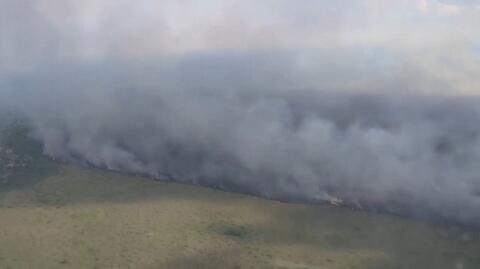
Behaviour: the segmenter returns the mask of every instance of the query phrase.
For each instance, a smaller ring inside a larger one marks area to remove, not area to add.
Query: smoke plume
[[[480,68],[478,45],[473,42],[476,34],[472,27],[459,31],[458,26],[479,25],[477,5],[443,1],[404,1],[400,5],[387,1],[307,1],[303,4],[286,1],[265,1],[261,4],[251,1],[209,1],[199,6],[192,1],[181,2],[165,1],[161,7],[147,0],[132,4],[125,1],[60,1],[3,1],[0,22],[0,55],[4,59],[0,65],[0,106],[24,115],[32,125],[32,136],[42,143],[45,154],[56,159],[124,172],[144,174],[155,178],[204,185],[290,201],[332,201],[366,209],[379,208],[395,213],[431,216],[480,225],[480,102],[476,90]],[[393,15],[387,20],[378,13]],[[174,15],[190,15],[182,20]]]

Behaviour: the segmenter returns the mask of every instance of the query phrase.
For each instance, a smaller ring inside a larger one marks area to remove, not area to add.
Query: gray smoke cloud
[[[480,224],[480,105],[475,89],[480,68],[474,30],[458,31],[458,27],[476,23],[477,8],[433,1],[406,1],[402,4],[378,1],[307,1],[302,5],[288,1],[267,1],[261,4],[251,1],[207,1],[203,4],[164,1],[161,8],[152,1],[144,0],[137,3],[101,1],[61,1],[3,0],[0,21],[1,55],[4,60],[0,65],[0,105],[23,115],[32,123],[32,136],[43,144],[45,154],[57,159],[125,172],[255,194],[270,198],[294,201],[341,201],[353,207],[444,218],[470,224]],[[381,19],[378,13],[398,15],[391,20]],[[406,33],[420,40],[398,37]],[[180,20],[174,14],[189,14]]]

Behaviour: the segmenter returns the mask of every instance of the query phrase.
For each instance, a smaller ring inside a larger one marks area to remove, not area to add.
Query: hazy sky
[[[47,61],[97,61],[107,59],[142,59],[154,56],[175,55],[196,52],[275,50],[311,51],[317,49],[354,50],[373,59],[393,63],[383,70],[404,77],[406,70],[422,77],[423,84],[418,86],[418,92],[478,93],[480,62],[480,8],[478,1],[430,0],[342,0],[338,1],[306,0],[298,1],[276,0],[206,0],[202,1],[184,0],[101,0],[0,0],[0,56],[2,60],[0,68],[10,70],[27,67]],[[302,57],[297,64],[314,71],[315,62],[311,63],[310,57]],[[365,65],[369,66],[369,61],[363,60]],[[379,51],[387,52],[383,54],[375,54]],[[436,90],[437,85],[444,85]]]

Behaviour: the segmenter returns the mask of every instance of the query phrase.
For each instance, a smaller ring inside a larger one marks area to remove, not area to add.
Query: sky
[[[87,0],[83,1],[63,0],[1,0],[0,23],[0,46],[1,68],[7,70],[31,68],[45,61],[102,61],[110,59],[143,59],[152,57],[223,51],[290,50],[298,51],[327,50],[354,50],[367,55],[368,60],[361,60],[368,65],[371,58],[391,64],[383,71],[400,76],[404,75],[400,69],[407,69],[423,77],[423,84],[417,86],[419,92],[477,94],[480,51],[480,6],[478,1],[430,0],[404,0],[400,1],[380,0],[303,1],[273,0],[258,1],[248,0],[161,1],[147,0],[132,1],[122,0]],[[314,70],[315,66],[306,56],[298,60],[299,65]]]

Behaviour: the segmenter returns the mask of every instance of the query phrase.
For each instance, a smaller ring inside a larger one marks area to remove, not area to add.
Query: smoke
[[[369,209],[380,208],[391,212],[440,217],[465,223],[480,224],[480,99],[475,95],[480,68],[474,28],[457,28],[471,23],[478,24],[476,6],[432,1],[404,1],[400,4],[380,1],[307,1],[302,5],[284,1],[265,1],[261,4],[251,1],[207,1],[201,5],[191,2],[164,1],[161,7],[154,1],[143,0],[132,4],[125,1],[57,1],[3,0],[0,20],[1,54],[3,60],[0,66],[0,105],[27,117],[32,126],[32,136],[43,144],[44,153],[56,159],[120,171],[250,193],[276,199],[302,201],[331,201]],[[391,14],[392,20],[378,14]]]

